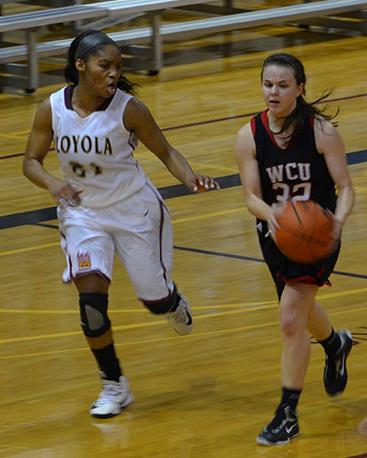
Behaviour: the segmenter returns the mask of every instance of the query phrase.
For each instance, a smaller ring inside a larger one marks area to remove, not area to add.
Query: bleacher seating
[[[112,19],[117,23],[130,18],[135,14],[150,14],[152,26],[135,28],[109,34],[124,50],[133,56],[137,45],[146,44],[146,48],[138,48],[139,59],[127,59],[133,68],[155,73],[159,72],[163,65],[162,52],[162,40],[178,40],[198,37],[238,29],[300,21],[367,9],[367,1],[359,0],[328,0],[249,12],[222,15],[200,19],[194,19],[161,25],[160,18],[162,10],[206,3],[214,0],[116,0],[95,3],[75,5],[4,16],[0,18],[0,33],[23,29],[26,35],[26,44],[0,48],[0,68],[3,75],[0,78],[0,87],[9,87],[22,88],[31,93],[40,85],[38,62],[39,57],[65,55],[71,39],[52,40],[45,42],[37,42],[37,31],[40,27],[64,22],[85,20],[94,21]],[[26,64],[15,63],[26,61]]]

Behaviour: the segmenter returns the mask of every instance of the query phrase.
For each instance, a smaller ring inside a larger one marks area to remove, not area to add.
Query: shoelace
[[[95,402],[98,403],[103,402],[107,400],[111,400],[114,401],[117,396],[121,396],[123,394],[120,386],[114,385],[109,382],[103,382],[103,389],[97,401]]]
[[[293,424],[297,421],[297,418],[292,416],[287,408],[285,412],[282,414],[276,413],[269,425],[266,427],[267,431],[273,431],[271,432],[277,433],[289,422]]]
[[[270,424],[268,425],[267,430],[273,432],[273,433],[277,433],[281,431],[281,429],[285,426],[287,422],[285,418],[280,421],[280,424],[279,422],[279,418],[274,418]]]
[[[176,322],[187,322],[187,314],[186,310],[184,306],[180,304],[177,308],[173,313],[173,317]]]

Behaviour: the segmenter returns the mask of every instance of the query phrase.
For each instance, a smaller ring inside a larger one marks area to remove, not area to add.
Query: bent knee
[[[284,338],[290,338],[295,337],[305,332],[305,324],[303,324],[303,320],[295,314],[285,314],[281,316],[280,323],[280,331]]]
[[[110,330],[111,324],[107,314],[108,302],[108,295],[101,293],[80,293],[79,297],[80,315],[80,321],[84,334],[88,337],[96,337],[104,334]]]

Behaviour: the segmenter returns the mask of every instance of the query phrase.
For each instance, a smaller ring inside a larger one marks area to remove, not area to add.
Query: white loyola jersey
[[[98,110],[83,118],[72,108],[71,100],[73,87],[68,86],[52,94],[50,98],[52,113],[52,123],[55,148],[60,160],[65,180],[76,188],[84,190],[80,195],[83,206],[95,208],[105,207],[127,198],[144,187],[147,181],[147,177],[133,156],[133,152],[137,145],[137,139],[132,132],[127,131],[123,124],[123,116],[126,105],[132,96],[118,89],[112,98],[108,99]]]

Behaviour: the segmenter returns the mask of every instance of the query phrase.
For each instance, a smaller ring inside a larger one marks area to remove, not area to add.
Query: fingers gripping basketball
[[[274,240],[279,249],[290,259],[296,262],[307,264],[316,262],[328,256],[334,251],[336,244],[334,237],[334,227],[335,223],[333,214],[316,203],[312,201],[294,201],[289,200],[284,206],[277,218],[279,227],[273,235]]]

